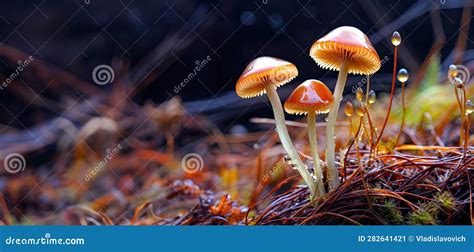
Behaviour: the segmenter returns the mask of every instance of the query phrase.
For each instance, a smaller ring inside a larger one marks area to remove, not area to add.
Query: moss
[[[384,203],[384,207],[383,207],[381,212],[386,224],[393,225],[398,225],[403,224],[403,218],[401,213],[394,202],[392,201],[387,201]]]
[[[411,225],[436,225],[437,223],[435,217],[434,218],[427,209],[421,208],[419,210],[409,213],[407,222]]]
[[[456,210],[456,206],[455,201],[452,195],[448,192],[444,192],[435,196],[435,201],[441,210],[442,210],[446,213],[451,213],[455,211]]]
[[[433,200],[432,201],[421,204],[419,210],[409,213],[407,220],[407,223],[413,225],[434,225],[443,223],[447,216],[454,212],[456,210],[456,206],[455,201],[452,195],[448,192],[442,192],[444,193],[439,193],[433,196]]]

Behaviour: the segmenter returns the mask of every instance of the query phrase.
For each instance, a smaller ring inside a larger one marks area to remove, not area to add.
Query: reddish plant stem
[[[463,147],[464,151],[464,157],[466,157],[469,141],[469,126],[471,125],[468,125],[468,115],[466,112],[466,106],[467,96],[466,91],[464,87],[462,87],[463,95],[463,100],[462,107],[463,105],[462,116],[462,126],[464,126],[464,143]]]
[[[343,175],[342,177],[343,181],[345,180],[347,173],[347,168],[346,170],[347,164],[348,154],[351,148],[356,141],[356,138],[359,134],[361,129],[362,123],[359,123],[358,129],[357,130],[352,141],[351,142],[345,154],[344,161],[343,159],[344,165]]]
[[[405,115],[406,111],[405,104],[405,96],[404,92],[405,87],[405,83],[402,83],[402,98],[401,96],[402,102],[402,120],[398,135],[397,136],[395,143],[395,147],[398,146],[399,141],[400,137],[403,132],[405,123]]]
[[[462,135],[463,125],[464,123],[463,116],[462,112],[463,108],[462,102],[458,92],[458,88],[454,85],[453,84],[454,88],[454,92],[460,109],[461,123],[460,132],[459,143],[461,147],[463,146],[462,141],[463,136]]]
[[[367,82],[366,93],[365,102],[367,118],[369,125],[370,139],[369,137],[370,142],[371,150],[374,143],[374,132],[375,132],[372,121],[370,117],[369,108],[370,105],[368,101],[369,97],[370,87],[370,76],[367,76]],[[369,158],[371,157],[370,155]]]
[[[373,140],[374,136],[376,133],[375,128],[373,124],[370,116],[369,107],[367,107],[367,111],[366,112],[369,123],[371,134],[370,145],[369,160],[371,160],[373,156],[372,157],[374,147],[374,143]]]
[[[375,144],[375,148],[377,148],[378,144],[380,141],[389,118],[391,110],[393,99],[395,88],[396,77],[397,61],[397,46],[395,46],[394,51],[394,62],[393,67],[392,84],[390,97],[388,110],[385,118],[383,126],[381,129],[380,134]],[[375,156],[377,153],[377,151],[375,151]]]

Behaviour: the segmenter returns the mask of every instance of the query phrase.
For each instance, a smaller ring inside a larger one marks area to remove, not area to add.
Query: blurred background
[[[120,85],[134,87],[126,93],[127,100],[141,105],[150,100],[158,104],[178,94],[187,104],[188,113],[207,113],[224,131],[236,123],[246,124],[249,117],[271,112],[264,99],[250,101],[254,105],[238,116],[249,101],[242,102],[233,93],[235,82],[249,61],[258,56],[267,55],[285,59],[297,65],[300,75],[291,85],[280,91],[283,97],[297,84],[308,78],[319,78],[332,87],[337,73],[321,70],[308,55],[309,48],[315,40],[338,26],[349,25],[357,27],[367,34],[382,59],[388,59],[373,79],[375,91],[385,91],[389,85],[392,68],[392,48],[389,39],[394,30],[398,30],[403,38],[399,56],[399,66],[407,68],[414,78],[427,56],[434,50],[440,53],[443,70],[454,61],[456,44],[459,37],[467,37],[465,54],[457,57],[458,64],[473,60],[473,42],[468,35],[473,29],[467,21],[471,18],[469,6],[467,20],[462,21],[463,7],[474,5],[470,0],[399,1],[318,1],[298,0],[290,2],[266,0],[240,1],[194,1],[190,0],[162,1],[83,1],[4,1],[0,13],[0,25],[1,51],[0,70],[4,80],[14,71],[22,57],[31,56],[49,69],[43,71],[34,67],[26,68],[9,86],[0,92],[1,106],[0,120],[5,126],[2,131],[10,127],[21,129],[47,121],[63,113],[68,104],[106,93]],[[103,64],[111,66],[114,72],[114,82],[109,85],[97,85],[92,79],[94,68]],[[352,76],[347,86],[356,85],[363,76]],[[207,63],[196,71],[199,62]],[[18,50],[22,54],[13,54],[11,50]],[[185,87],[178,87],[186,79]]]

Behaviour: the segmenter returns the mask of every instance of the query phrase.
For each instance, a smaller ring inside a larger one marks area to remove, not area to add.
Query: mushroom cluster
[[[339,107],[348,73],[370,75],[379,70],[381,63],[379,56],[365,34],[355,27],[344,26],[335,29],[315,42],[312,46],[309,54],[321,68],[340,71],[335,87],[334,96],[325,84],[320,81],[312,79],[305,81],[296,88],[286,101],[284,105],[285,111],[290,114],[302,114],[307,115],[308,134],[314,165],[314,173],[310,172],[298,153],[289,135],[285,122],[283,108],[276,89],[277,88],[288,83],[298,75],[298,71],[295,65],[287,61],[271,57],[260,57],[249,63],[237,82],[236,87],[237,94],[244,99],[262,95],[266,93],[271,103],[275,119],[276,130],[280,138],[281,143],[290,158],[291,162],[298,171],[307,185],[313,197],[324,195],[326,191],[325,180],[329,189],[335,188],[339,183],[339,172],[335,164],[335,128]],[[327,172],[325,173],[321,167],[317,139],[315,123],[317,114],[328,113],[326,131],[326,156]],[[329,176],[324,180],[324,174]]]

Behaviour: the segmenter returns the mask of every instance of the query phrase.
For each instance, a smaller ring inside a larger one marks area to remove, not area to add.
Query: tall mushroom
[[[334,99],[332,94],[328,87],[325,84],[318,80],[311,79],[305,81],[296,88],[285,102],[284,107],[285,111],[290,114],[307,114],[308,131],[308,135],[314,163],[314,173],[317,183],[318,194],[323,195],[325,191],[323,179],[323,174],[320,163],[317,141],[316,126],[315,128],[317,114],[323,114],[328,113]]]
[[[286,84],[298,75],[298,71],[295,65],[287,61],[271,57],[260,57],[249,63],[237,82],[236,87],[236,91],[239,96],[243,98],[249,98],[263,95],[265,93],[267,94],[273,110],[277,132],[283,147],[300,174],[309,188],[312,196],[314,196],[316,191],[316,187],[315,183],[293,144],[290,137],[286,126],[283,108],[279,97],[276,88]]]
[[[378,71],[381,66],[380,58],[367,37],[364,33],[355,27],[344,26],[335,29],[315,42],[310,49],[310,55],[321,68],[333,70],[338,70],[339,72],[334,92],[334,96],[335,102],[333,103],[328,116],[326,132],[326,159],[330,175],[329,178],[329,184],[331,189],[336,187],[339,183],[337,178],[338,172],[335,166],[335,126],[338,113],[339,107],[348,73],[366,75],[370,75]]]

